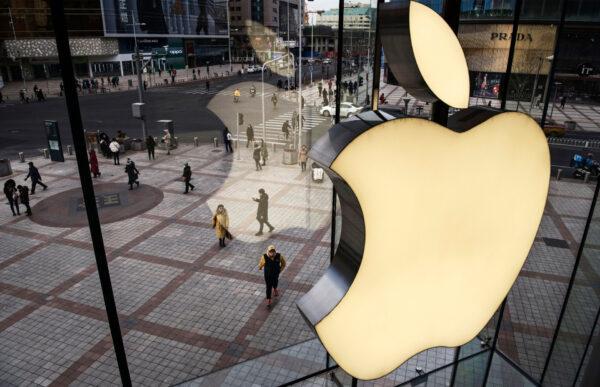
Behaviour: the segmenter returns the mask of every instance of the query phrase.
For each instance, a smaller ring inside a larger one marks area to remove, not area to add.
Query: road
[[[183,140],[190,140],[195,136],[206,143],[216,136],[220,137],[222,129],[226,126],[235,134],[236,126],[236,113],[243,113],[245,124],[239,130],[245,134],[245,128],[250,122],[255,128],[257,138],[262,121],[261,96],[261,73],[254,73],[211,81],[208,92],[204,81],[189,82],[166,87],[148,89],[145,95],[148,133],[155,136],[162,135],[162,129],[157,120],[169,119],[174,121],[176,136]],[[44,120],[56,120],[61,130],[62,141],[65,146],[72,143],[67,112],[64,98],[49,98],[46,102],[25,104],[13,103],[0,105],[0,158],[16,159],[19,152],[24,152],[26,156],[39,155],[39,150],[47,147],[43,124]],[[101,130],[112,136],[120,129],[132,137],[141,137],[142,133],[140,120],[132,118],[131,104],[137,101],[137,90],[80,96],[79,100],[84,129],[91,131]],[[274,132],[276,123],[281,127],[281,117],[297,109],[296,96],[290,93],[276,91],[275,84],[280,77],[275,74],[270,78],[265,80],[265,114],[267,122],[267,128]],[[310,119],[313,128],[322,122],[314,121],[315,109],[307,107],[303,114]],[[237,86],[241,89],[242,97],[239,103],[233,103],[233,91]],[[273,109],[270,97],[275,91],[279,95],[277,108]],[[250,85],[255,85],[258,94],[254,97],[249,96]],[[279,135],[271,132],[271,136],[274,140]],[[312,74],[314,78],[320,74],[320,70]]]

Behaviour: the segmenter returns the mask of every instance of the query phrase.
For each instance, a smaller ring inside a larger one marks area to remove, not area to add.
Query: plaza
[[[212,145],[183,144],[169,156],[159,150],[156,160],[148,161],[145,152],[127,153],[140,171],[140,194],[155,188],[163,194],[161,202],[138,214],[128,213],[128,205],[121,205],[124,219],[101,224],[133,385],[170,385],[188,381],[192,385],[214,385],[216,379],[227,385],[244,385],[251,380],[260,385],[282,384],[325,367],[325,351],[298,312],[294,303],[314,285],[330,262],[332,188],[330,182],[316,183],[296,165],[283,165],[281,151],[271,152],[264,170],[256,172],[250,151],[243,144],[231,155]],[[7,385],[114,385],[120,381],[109,332],[88,228],[84,226],[61,227],[38,224],[37,219],[42,205],[80,186],[74,158],[68,155],[64,164],[33,158],[49,188],[32,196],[33,217],[13,217],[7,207],[0,214],[0,282],[2,313],[0,324],[0,380]],[[509,295],[498,347],[521,360],[532,374],[540,373],[569,279],[593,193],[592,185],[570,180],[552,181],[544,217],[529,257]],[[289,262],[280,282],[281,293],[271,311],[265,307],[263,278],[257,267],[259,257],[269,244],[274,244]],[[364,385],[395,385],[418,375],[416,366],[428,371],[451,362],[455,349],[435,348],[418,355],[389,376]],[[224,248],[219,248],[210,220],[218,203],[228,209],[234,239]],[[123,165],[114,167],[112,160],[100,159],[101,176],[94,181],[96,188],[118,186],[127,187]],[[276,229],[257,237],[256,204],[252,199],[262,187],[269,195],[269,219]],[[580,305],[596,302],[598,295],[591,286],[600,274],[600,267],[591,257],[581,284]],[[192,166],[195,190],[184,196],[181,171],[186,161]],[[494,335],[494,320],[468,347],[474,352],[482,348],[479,342]],[[49,206],[43,211],[60,215],[63,224],[78,214]],[[574,340],[584,340],[577,320],[568,322]],[[13,179],[21,183],[27,165],[15,163]],[[324,385],[331,382],[325,374],[313,380]],[[436,385],[444,385],[448,380],[438,375]],[[338,369],[337,378],[348,378]],[[506,376],[496,375],[500,384]]]

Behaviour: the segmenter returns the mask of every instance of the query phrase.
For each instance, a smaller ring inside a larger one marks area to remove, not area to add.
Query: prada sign
[[[510,41],[512,38],[512,33],[508,34],[503,32],[492,32],[491,35],[491,40],[506,40]],[[522,41],[526,40],[532,42],[533,42],[533,38],[531,33],[524,34],[522,33],[517,33],[517,37],[516,40],[518,41]]]

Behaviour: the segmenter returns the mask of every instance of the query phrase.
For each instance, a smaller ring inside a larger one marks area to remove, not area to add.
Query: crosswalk
[[[285,121],[288,120],[291,126],[293,112],[286,112],[266,121],[266,142],[269,143],[285,144],[285,139],[284,134],[281,129]],[[303,113],[305,120],[303,124],[303,129],[311,129],[324,122],[331,119],[329,117],[325,117],[320,115],[317,109],[309,107],[304,109]],[[263,128],[262,122],[261,124],[253,125],[255,138],[262,138]],[[240,141],[246,142],[246,127],[242,130],[240,127]]]

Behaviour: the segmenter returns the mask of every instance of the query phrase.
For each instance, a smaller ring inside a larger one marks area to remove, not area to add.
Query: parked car
[[[246,72],[249,73],[261,72],[262,68],[260,66],[256,65],[251,65],[247,67]]]
[[[565,134],[565,127],[560,125],[547,125],[543,127],[544,134],[548,137],[563,137]]]
[[[332,60],[329,58],[327,58],[323,60],[323,64],[332,64]]]
[[[340,105],[340,117],[349,117],[356,114],[360,113],[363,109],[363,107],[356,106],[351,103],[347,102],[342,102]],[[335,106],[323,106],[320,110],[320,114],[327,117],[331,116],[335,114]]]

